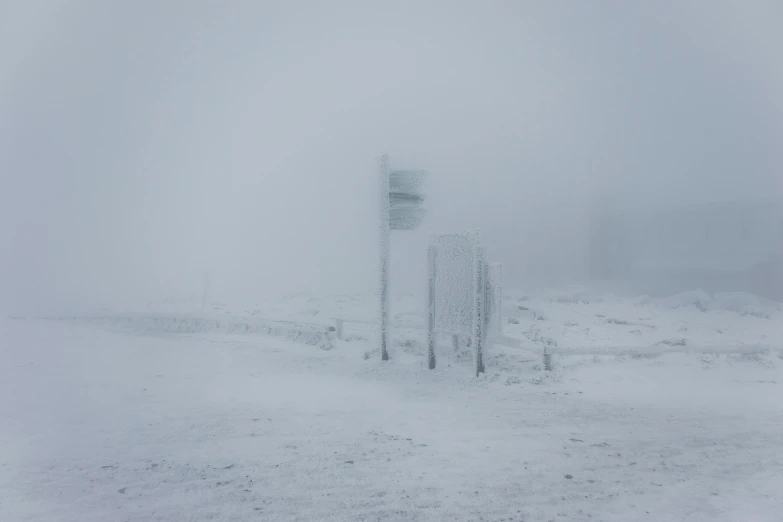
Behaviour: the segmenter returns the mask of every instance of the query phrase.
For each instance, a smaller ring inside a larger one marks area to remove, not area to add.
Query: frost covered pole
[[[389,159],[387,155],[380,157],[379,171],[380,193],[380,226],[379,231],[380,253],[380,316],[381,356],[384,361],[389,359],[388,351],[390,304],[389,293],[390,237],[391,231],[415,230],[419,227],[426,212],[422,207],[424,196],[419,189],[426,172],[418,170],[399,170],[391,171],[389,167]]]
[[[497,294],[495,297],[496,307],[496,333],[501,336],[503,332],[503,279],[503,268],[502,264],[497,263],[495,272],[496,276],[496,287],[495,287]]]
[[[389,156],[385,154],[380,158],[379,167],[380,199],[380,226],[379,230],[380,256],[379,292],[380,296],[380,330],[381,358],[385,361],[389,359],[388,348],[389,297],[388,292],[390,240],[390,201],[389,190],[390,186],[389,173]]]
[[[203,283],[202,306],[202,312],[206,311],[207,306],[209,297],[210,283],[210,275],[209,271],[204,273]]]
[[[475,350],[475,369],[477,378],[480,373],[484,373],[483,352],[484,337],[485,291],[484,248],[477,244],[474,248],[474,269],[473,292],[473,343]]]
[[[434,369],[436,365],[435,354],[435,263],[436,250],[434,245],[430,244],[428,251],[428,313],[427,317],[428,363],[428,369]]]

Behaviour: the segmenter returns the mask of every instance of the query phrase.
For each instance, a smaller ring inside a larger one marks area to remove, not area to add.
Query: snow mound
[[[781,304],[759,296],[748,293],[732,292],[730,293],[716,293],[713,302],[712,310],[720,310],[734,312],[743,315],[750,315],[758,317],[770,319],[774,315],[781,310]]]
[[[700,289],[698,290],[682,292],[665,298],[657,299],[658,306],[662,308],[674,309],[693,306],[702,311],[706,311],[711,309],[713,299],[704,291]]]

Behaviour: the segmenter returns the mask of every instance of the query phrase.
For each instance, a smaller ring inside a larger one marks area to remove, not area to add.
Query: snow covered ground
[[[656,347],[686,347],[695,351],[704,348],[730,348],[740,346],[762,347],[777,350],[783,347],[783,312],[781,304],[748,294],[726,293],[712,296],[700,291],[687,292],[666,298],[624,297],[583,288],[574,288],[508,296],[504,300],[504,332],[509,337],[523,340],[522,345],[533,350],[539,350],[546,346],[559,348],[561,352],[577,353],[600,349],[648,349]],[[151,303],[139,312],[165,314],[180,314],[225,319],[292,321],[304,324],[334,325],[335,318],[360,321],[356,323],[346,323],[346,337],[367,341],[375,334],[372,325],[366,324],[377,320],[377,296],[342,296],[316,297],[304,295],[294,295],[282,300],[237,304],[212,304],[204,315],[196,298],[190,301]],[[397,323],[423,326],[425,322],[424,303],[421,297],[405,295],[397,298],[392,310]],[[404,335],[423,340],[423,336],[412,331],[404,331]]]
[[[426,370],[422,331],[398,328],[389,363],[379,361],[370,325],[353,325],[343,341],[309,344],[258,332],[199,328],[172,333],[165,323],[104,321],[89,326],[68,321],[8,320],[0,325],[0,521],[216,520],[323,521],[479,521],[522,520],[783,521],[783,364],[778,351],[783,345],[783,318],[778,305],[742,296],[709,297],[694,293],[665,301],[563,292],[506,299],[506,332],[533,347],[548,345],[571,348],[638,346],[768,345],[776,349],[764,354],[734,355],[670,354],[655,358],[572,356],[558,358],[555,372],[544,372],[535,351],[496,345],[487,355],[487,374],[473,379],[469,351],[453,352],[446,338],[438,347],[438,369]],[[321,299],[302,296],[242,308],[217,305],[206,314],[239,324],[248,317],[330,324],[333,317],[373,319],[372,299],[344,296]],[[188,302],[152,304],[144,313],[198,315]],[[418,299],[396,302],[398,321],[418,321],[422,309]]]

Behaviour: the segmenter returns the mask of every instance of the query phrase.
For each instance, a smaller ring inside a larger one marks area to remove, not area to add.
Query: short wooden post
[[[344,321],[341,319],[337,319],[335,320],[336,326],[336,336],[338,340],[343,340],[343,335]]]
[[[434,369],[436,365],[435,352],[435,342],[436,338],[434,329],[435,327],[435,263],[436,251],[434,245],[430,245],[428,249],[428,319],[427,323],[428,353],[428,369]]]

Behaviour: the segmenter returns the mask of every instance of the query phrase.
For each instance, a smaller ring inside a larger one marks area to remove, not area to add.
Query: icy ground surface
[[[532,348],[547,346],[576,350],[594,347],[645,348],[659,346],[707,347],[762,346],[778,349],[783,346],[783,311],[780,304],[747,294],[731,293],[709,295],[700,291],[687,292],[670,297],[655,299],[643,296],[629,298],[577,288],[508,296],[504,300],[504,330],[507,335],[522,339]],[[280,301],[240,304],[213,303],[206,312],[201,311],[199,299],[150,303],[141,312],[192,314],[204,314],[218,318],[255,318],[328,324],[334,324],[334,318],[368,321],[377,320],[377,296],[333,296],[320,298],[296,294]],[[418,296],[401,296],[393,303],[392,312],[399,323],[425,325],[424,300]],[[358,340],[370,339],[374,334],[370,325],[346,323],[346,336]],[[422,335],[411,331],[406,335],[423,339]]]
[[[8,320],[0,325],[0,521],[361,521],[514,521],[585,520],[608,521],[783,521],[783,362],[777,353],[744,355],[670,354],[655,358],[612,357],[562,357],[553,372],[543,372],[536,353],[496,346],[487,353],[487,375],[472,379],[469,351],[454,352],[446,339],[438,347],[438,369],[427,371],[421,331],[397,329],[389,363],[381,363],[369,327],[359,325],[332,346],[308,345],[258,334],[172,333],[115,324],[85,326],[66,321]],[[562,346],[652,345],[675,336],[691,346],[765,343],[780,348],[782,320],[778,306],[744,296],[716,299],[693,293],[666,302],[582,296],[572,293],[506,299],[507,330],[535,345],[554,342]],[[339,297],[318,300],[301,296],[248,308],[216,305],[209,313],[234,318],[249,315],[311,321],[337,316],[372,319],[373,308],[365,298]],[[417,320],[417,299],[395,303],[400,320]],[[189,303],[158,303],[150,307],[155,313],[188,312]]]

